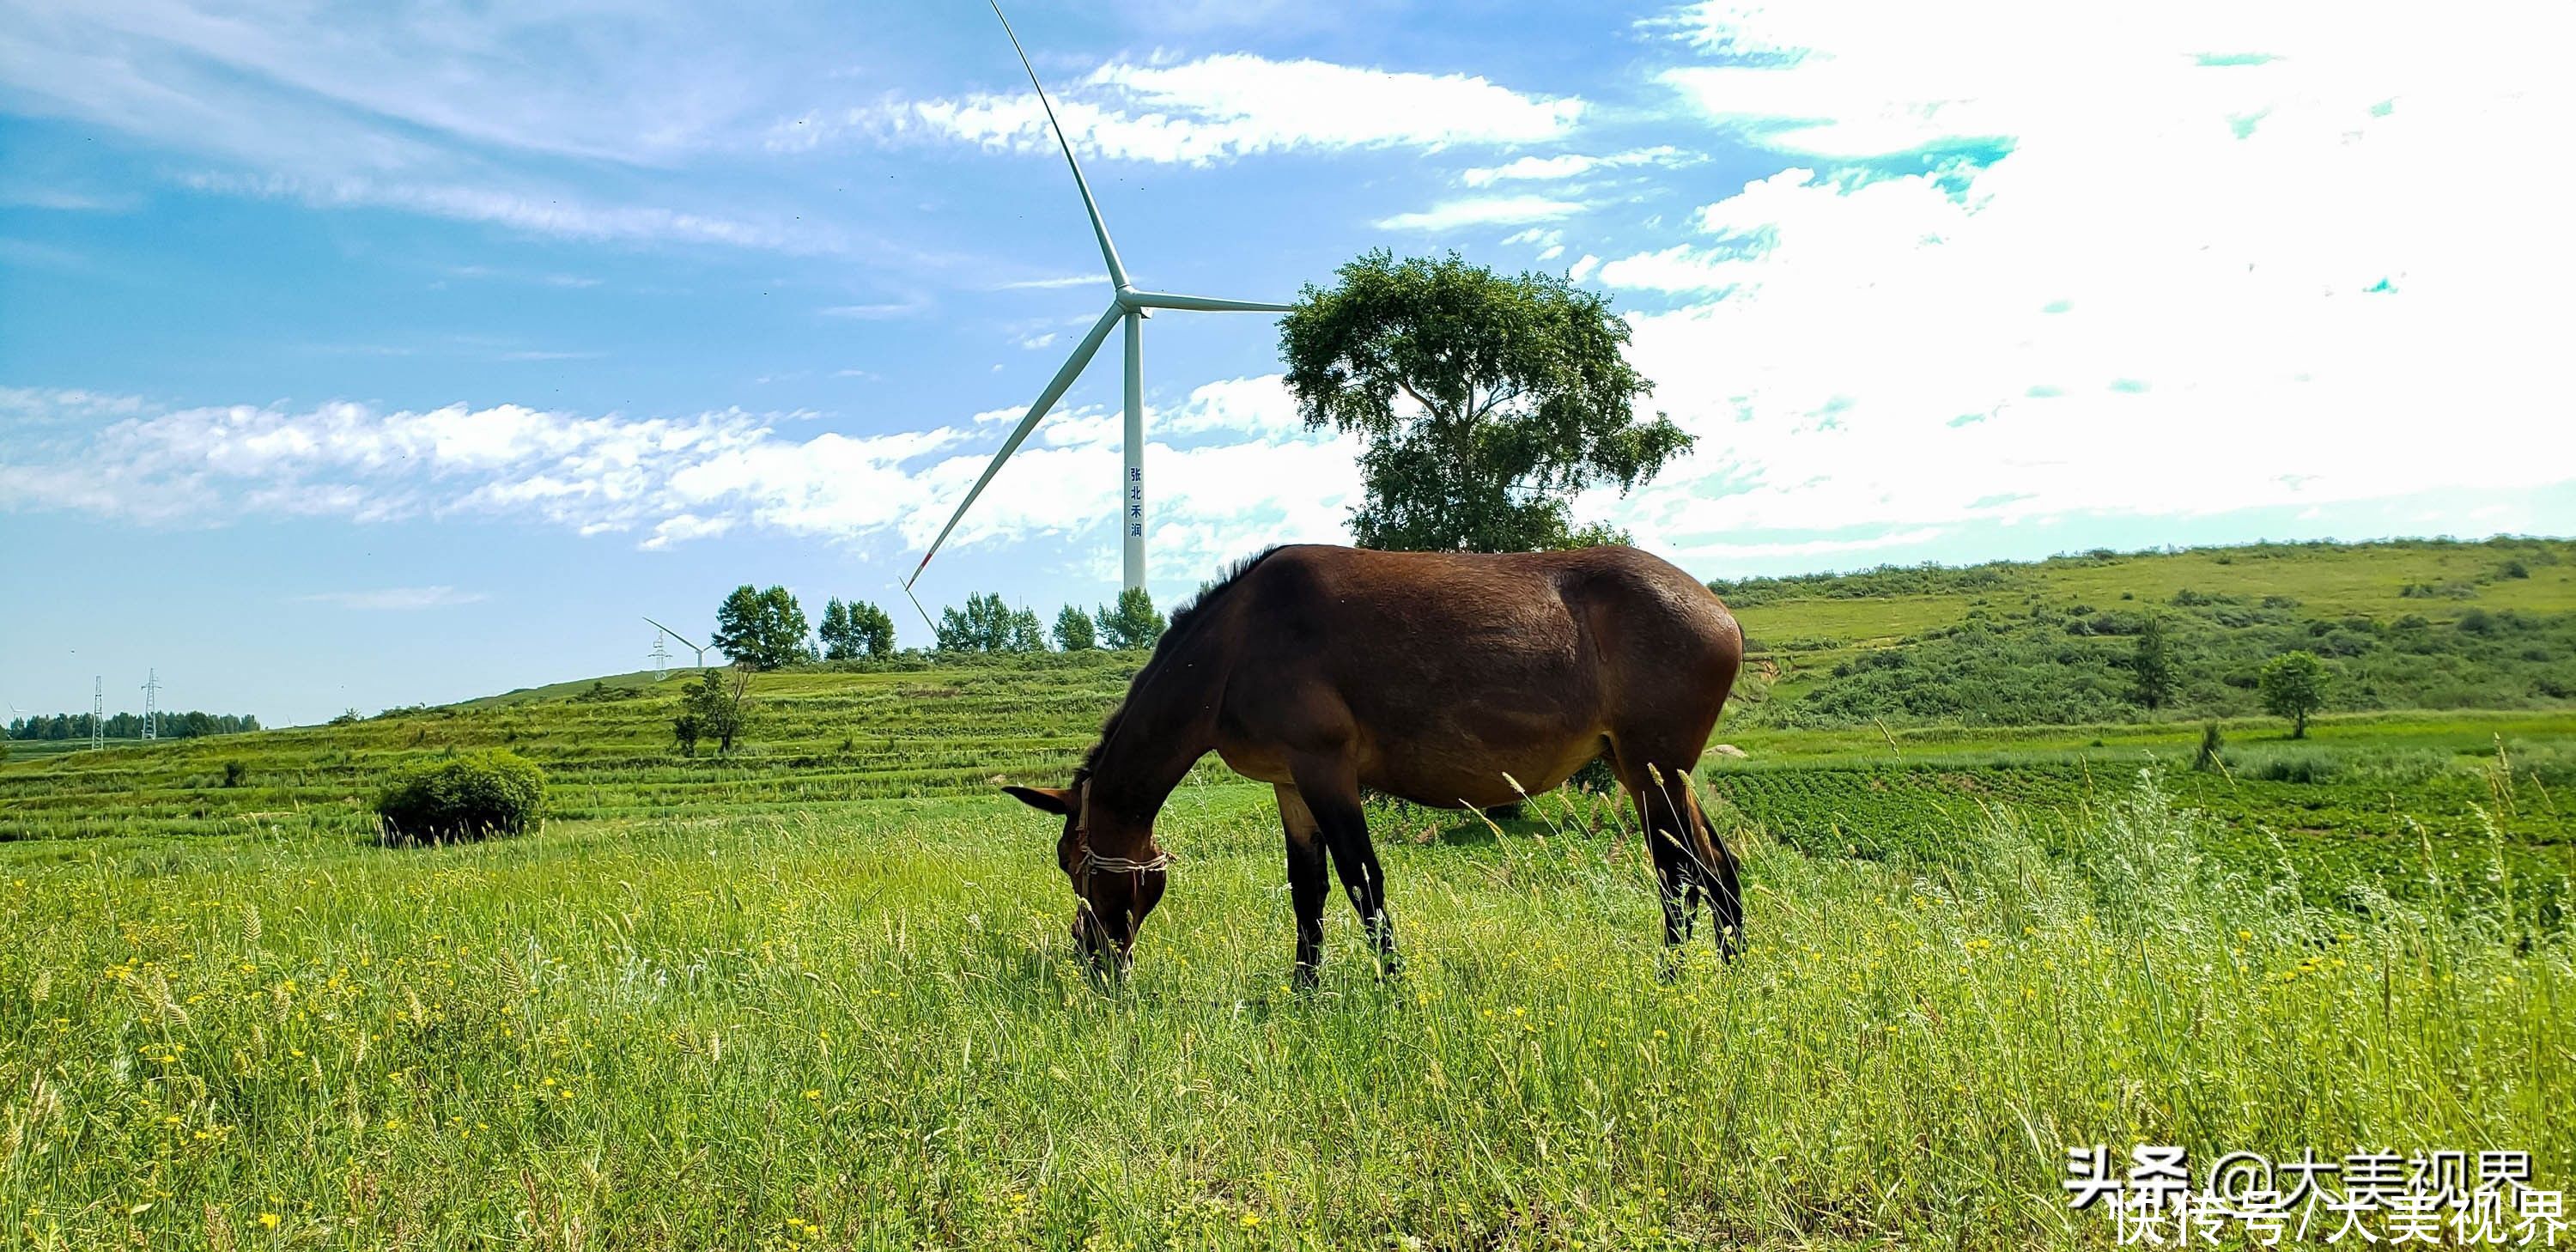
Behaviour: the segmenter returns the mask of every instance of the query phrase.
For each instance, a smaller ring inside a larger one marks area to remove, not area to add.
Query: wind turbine
[[[1157,309],[1210,312],[1287,312],[1292,305],[1138,290],[1128,276],[1065,134],[1027,56],[995,1],[993,8],[1023,65],[1064,153],[1099,246],[1114,293],[1110,305],[1081,340],[1010,434],[903,585],[907,593],[973,502],[1084,369],[1113,329],[1124,326],[1124,452],[1120,491],[1122,518],[1124,588],[1141,589],[1145,582],[1143,446],[1144,442],[1141,366],[1142,321]]]
[[[643,617],[647,622],[663,634],[684,646],[690,648],[696,656],[696,666],[700,669],[704,669],[704,657],[705,647],[694,643],[659,623],[648,617]]]

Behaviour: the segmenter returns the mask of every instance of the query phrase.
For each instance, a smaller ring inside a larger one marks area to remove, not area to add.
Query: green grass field
[[[2104,1246],[2101,1215],[2068,1213],[2059,1184],[2068,1146],[2182,1142],[2204,1162],[2222,1151],[2528,1149],[2541,1187],[2576,1177],[2576,931],[2565,923],[2576,864],[2576,717],[2559,708],[2336,713],[2294,743],[2277,721],[2231,719],[2217,767],[2195,772],[2196,721],[2012,727],[1722,724],[1702,794],[1746,860],[1752,949],[1720,966],[1704,934],[1669,981],[1642,845],[1618,804],[1562,790],[1504,821],[1386,806],[1374,814],[1408,971],[1381,981],[1344,910],[1329,913],[1327,971],[1313,995],[1286,989],[1292,934],[1269,792],[1203,763],[1159,827],[1180,860],[1124,985],[1095,984],[1075,961],[1051,823],[990,792],[998,780],[1061,782],[1136,660],[1098,655],[760,676],[752,742],[730,759],[678,756],[667,732],[680,680],[628,674],[338,725],[18,758],[0,773],[0,1230],[26,1247],[781,1248],[972,1246],[1245,1247]],[[546,768],[552,813],[540,831],[474,846],[378,848],[365,802],[396,762],[504,746]]]

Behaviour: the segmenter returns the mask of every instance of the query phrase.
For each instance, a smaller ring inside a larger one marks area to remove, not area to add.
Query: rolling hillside
[[[2252,546],[2135,554],[2093,553],[2033,563],[1884,569],[1854,574],[1714,583],[1744,624],[1755,652],[1743,695],[1749,720],[1777,725],[1929,724],[2018,725],[2254,715],[2253,674],[2264,660],[2295,647],[2324,656],[2334,677],[2330,709],[2576,708],[2576,543],[2562,540],[2499,540],[2473,544],[2430,541]],[[2185,678],[2175,703],[2151,712],[2130,698],[2133,639],[2149,613],[2164,621]]]
[[[1760,652],[1722,733],[1768,760],[1997,751],[2091,752],[2100,760],[2188,759],[2201,714],[2233,716],[2234,737],[2272,733],[2225,677],[2295,641],[2364,681],[2386,668],[2433,676],[2445,684],[2427,701],[2424,683],[2342,688],[2348,739],[2426,744],[2447,755],[2475,754],[2493,738],[2544,740],[2576,725],[2566,700],[2539,685],[2568,670],[2570,609],[2576,609],[2576,544],[2527,543],[2276,546],[1749,582],[1724,586]],[[364,806],[389,767],[404,757],[484,747],[510,747],[546,768],[557,820],[755,813],[956,792],[1067,773],[1125,687],[1137,657],[1100,653],[929,661],[909,657],[875,672],[835,666],[759,676],[757,721],[746,745],[730,758],[678,755],[669,732],[683,678],[629,674],[514,692],[443,707],[396,709],[353,723],[45,755],[0,765],[0,840],[320,829],[360,834],[372,827]],[[2137,730],[2035,733],[2007,727],[2037,723],[2133,723],[2148,719],[2119,698],[2119,666],[2130,639],[2090,628],[2144,605],[2166,612],[2193,667],[2193,703]],[[2014,717],[1871,712],[1871,696],[1993,691],[2082,717]],[[2372,707],[2444,709],[2440,718],[2371,719]],[[2044,639],[2047,660],[2029,665],[2014,651]],[[2461,719],[2458,709],[2519,710],[2515,717]],[[2487,633],[2461,630],[2483,615]]]

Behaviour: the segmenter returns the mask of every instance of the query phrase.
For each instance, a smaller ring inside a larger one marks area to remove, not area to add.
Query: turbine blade
[[[702,651],[701,645],[695,644],[658,622],[648,617],[644,617],[648,624],[652,624],[659,630],[685,646]]]
[[[1155,292],[1137,291],[1128,294],[1129,302],[1139,307],[1197,311],[1285,312],[1293,309],[1291,305]]]
[[[1059,121],[1026,53],[999,7],[998,0],[989,0],[1021,60],[1063,151],[1083,202],[1114,286],[1122,291],[1130,287],[1130,282],[1111,240],[1103,219]]]
[[[1124,306],[1114,302],[1074,350],[1000,448],[929,547],[914,573],[903,582],[908,590],[985,487],[1087,365],[1112,329],[1127,315]]]

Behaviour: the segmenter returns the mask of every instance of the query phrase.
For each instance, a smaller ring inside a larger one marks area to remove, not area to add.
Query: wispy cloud
[[[387,588],[371,590],[324,592],[295,597],[299,602],[327,604],[347,609],[379,611],[410,611],[477,603],[489,598],[483,593],[458,591],[454,586],[443,585]]]
[[[1583,99],[1526,94],[1473,75],[1403,72],[1309,60],[1280,61],[1249,54],[1223,54],[1171,64],[1109,63],[1060,89],[1056,114],[1066,133],[1086,154],[1116,160],[1203,165],[1271,151],[1406,147],[1430,150],[1456,145],[1541,142],[1568,134],[1587,108]],[[1030,152],[1053,151],[1056,144],[1034,92],[893,101],[789,119],[772,128],[769,143],[776,150],[798,150],[856,135],[883,141],[935,140]]]
[[[0,265],[74,271],[88,268],[88,259],[79,252],[54,245],[0,236]]]
[[[1551,181],[1575,178],[1599,170],[1644,165],[1676,165],[1693,158],[1673,146],[1657,146],[1602,156],[1563,154],[1547,157],[1527,156],[1499,166],[1470,168],[1460,176],[1465,185],[1479,188],[1506,181]]]
[[[1530,195],[1471,198],[1445,201],[1427,210],[1399,214],[1378,220],[1374,225],[1384,230],[1438,232],[1473,226],[1508,225],[1558,220],[1582,211],[1586,206],[1580,203]]]
[[[834,318],[858,320],[888,320],[908,317],[923,310],[927,305],[917,301],[905,301],[827,306],[817,310],[821,315]]]
[[[219,193],[296,201],[319,207],[378,206],[467,221],[487,223],[533,234],[593,240],[703,244],[808,254],[848,252],[850,241],[831,229],[797,222],[763,222],[723,215],[644,205],[599,204],[569,193],[524,191],[466,184],[397,182],[349,176],[314,178],[288,176],[196,173],[182,180],[192,188]]]

